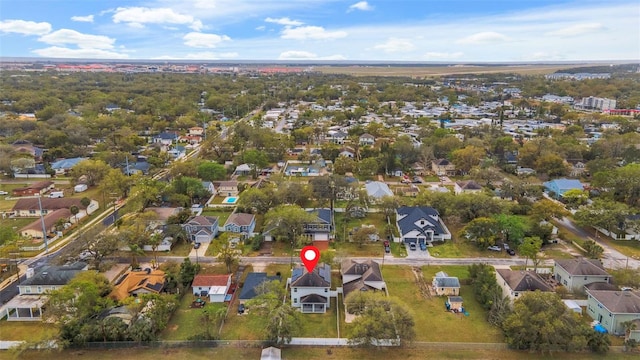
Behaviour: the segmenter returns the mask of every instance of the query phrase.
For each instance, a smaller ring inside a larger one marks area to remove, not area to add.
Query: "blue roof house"
[[[575,179],[571,179],[561,178],[548,181],[543,184],[546,190],[553,196],[557,198],[564,196],[565,191],[576,189],[583,191],[584,187],[580,181]]]
[[[51,164],[51,168],[55,171],[56,175],[66,174],[73,167],[82,161],[87,160],[87,158],[77,157],[79,158],[63,159],[55,162]]]
[[[430,207],[414,207],[402,206],[397,209],[397,226],[401,236],[400,241],[407,243],[431,243],[434,241],[443,241],[447,239],[451,239],[451,234],[440,218],[437,210]]]

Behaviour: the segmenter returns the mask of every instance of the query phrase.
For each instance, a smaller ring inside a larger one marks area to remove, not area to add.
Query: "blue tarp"
[[[601,324],[598,324],[594,326],[594,330],[597,332],[602,333],[607,333],[607,329],[602,326]]]

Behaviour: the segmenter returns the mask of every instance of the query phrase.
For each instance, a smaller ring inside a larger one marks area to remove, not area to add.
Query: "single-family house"
[[[218,191],[219,196],[232,197],[238,196],[239,191],[238,190],[238,182],[234,180],[230,181],[222,181],[219,186]]]
[[[147,294],[152,293],[159,294],[164,289],[165,283],[165,274],[163,271],[156,269],[144,269],[146,270],[134,271],[129,271],[117,280],[114,285],[114,289],[109,296],[116,300],[121,301],[130,296],[136,296],[142,294]]]
[[[610,230],[598,227],[596,229],[601,232],[610,237],[617,240],[640,240],[640,214],[634,214],[632,215],[627,215],[624,219],[624,221],[622,221]]]
[[[115,104],[111,103],[105,106],[105,110],[110,113],[121,109],[121,107]]]
[[[520,176],[524,176],[533,175],[537,172],[534,169],[530,168],[522,167],[518,166],[516,169],[516,175]]]
[[[206,190],[211,194],[216,194],[216,190],[215,186],[212,182],[208,181],[202,181],[202,185],[205,190]]]
[[[304,235],[308,236],[313,241],[313,245],[317,247],[321,250],[325,250],[328,249],[328,243],[330,239],[332,230],[332,219],[333,215],[331,209],[323,208],[316,209],[311,209],[306,211],[315,216],[314,220],[303,225]]]
[[[450,277],[446,272],[440,271],[434,277],[432,281],[432,288],[434,293],[439,296],[447,296],[452,295],[457,296],[460,292],[460,283],[458,277]]]
[[[328,264],[320,263],[309,273],[305,267],[299,266],[293,269],[290,283],[292,306],[299,309],[303,313],[325,313],[328,308],[330,308],[331,269]]]
[[[375,141],[375,137],[373,135],[366,133],[359,137],[359,144],[362,146],[370,146],[374,145]]]
[[[209,302],[224,302],[227,294],[231,287],[232,274],[224,275],[197,274],[193,279],[192,286],[193,294],[197,296],[209,297]]]
[[[345,141],[348,135],[348,134],[340,130],[336,131],[330,130],[332,131],[329,131],[325,139],[332,142],[336,144],[342,145]]]
[[[70,218],[72,217],[71,210],[64,208],[62,209],[58,209],[51,212],[44,216],[42,220],[38,219],[23,227],[19,231],[20,235],[26,238],[31,238],[44,239],[44,236],[57,231],[59,223],[66,224],[71,222]],[[43,226],[47,233],[43,235]]]
[[[608,333],[616,335],[625,335],[625,330],[622,324],[627,321],[635,321],[640,319],[640,292],[628,290],[622,291],[592,290],[587,290],[587,312],[590,317],[598,322],[606,329]]]
[[[150,251],[148,252],[154,251],[154,247],[155,247],[155,251],[162,252],[166,252],[170,251],[174,243],[174,239],[169,236],[165,236],[157,245],[145,244],[143,246],[143,250],[146,251]],[[162,231],[160,231],[160,234],[162,234]]]
[[[16,197],[24,196],[28,196],[43,195],[47,192],[52,190],[56,187],[52,181],[39,181],[24,187],[12,189],[12,195]]]
[[[399,242],[408,243],[431,243],[435,241],[443,241],[451,238],[451,234],[441,219],[437,210],[430,207],[414,207],[402,206],[396,210],[396,224],[400,234]]]
[[[342,261],[341,268],[341,272],[343,287],[343,299],[347,298],[349,294],[355,291],[370,291],[374,292],[379,291],[386,291],[387,287],[382,275],[379,264],[371,259],[357,261],[352,259],[346,259]]]
[[[604,268],[600,261],[595,259],[577,258],[572,259],[563,259],[555,260],[554,275],[557,282],[565,287],[572,292],[582,292],[585,285],[596,282],[609,283],[611,276]]]
[[[189,220],[189,221],[182,225],[183,228],[188,234],[190,241],[200,243],[207,243],[212,241],[218,234],[218,217],[212,216],[195,216]]]
[[[148,229],[154,229],[166,224],[170,217],[174,216],[180,213],[180,212],[184,208],[180,207],[147,207],[144,212],[153,212],[152,220],[149,221],[147,225]]]
[[[12,209],[13,214],[18,217],[36,217],[40,216],[40,209],[42,209],[42,214],[45,215],[59,209],[69,209],[75,205],[79,210],[79,213],[74,216],[74,218],[80,219],[88,215],[90,215],[99,208],[98,202],[92,199],[87,207],[83,205],[81,199],[75,198],[46,198],[23,198],[18,200],[14,205]]]
[[[10,145],[13,149],[14,153],[21,154],[27,154],[34,158],[37,161],[41,160],[43,155],[44,151],[43,149],[35,146],[30,142],[26,140],[16,140]]]
[[[455,175],[455,165],[446,159],[436,159],[438,160],[433,160],[431,164],[432,170],[437,176],[451,176]]]
[[[152,142],[156,144],[159,144],[163,146],[169,146],[173,144],[177,141],[179,135],[175,132],[163,132],[153,137]]]
[[[581,161],[570,161],[570,167],[569,176],[575,177],[579,177],[583,175],[587,169],[585,163]]]
[[[234,173],[239,176],[247,176],[251,174],[251,170],[252,170],[251,166],[245,163],[246,164],[241,164],[236,167]]]
[[[365,184],[365,188],[368,196],[376,200],[379,200],[386,196],[393,196],[393,193],[387,184],[382,182],[376,181],[370,181]]]
[[[456,181],[454,187],[454,193],[457,195],[464,193],[478,193],[482,191],[482,186],[473,180],[468,180],[470,181]]]
[[[167,149],[167,154],[172,157],[172,159],[176,160],[186,156],[186,149],[184,146],[178,145],[174,147],[168,150]]]
[[[350,148],[344,148],[340,151],[339,156],[340,156],[348,158],[354,158],[355,154],[353,150]]]
[[[256,223],[256,219],[253,214],[241,213],[232,213],[228,218],[224,226],[224,231],[243,234],[248,237],[254,233]]]
[[[188,135],[193,136],[201,136],[204,134],[205,130],[203,127],[192,127],[188,129]]]
[[[27,278],[18,285],[19,294],[24,295],[33,295],[44,294],[50,291],[56,290],[65,285],[79,273],[88,269],[88,264],[84,262],[76,262],[76,263],[61,266],[49,265],[44,266],[35,271],[31,267],[27,271]]]
[[[64,159],[51,163],[51,169],[54,170],[56,175],[62,175],[66,174],[75,166],[79,163],[88,159],[83,157],[78,157],[76,158]]]
[[[278,275],[271,276],[267,276],[267,273],[261,272],[250,272],[245,279],[240,294],[238,298],[241,304],[244,304],[245,302],[254,298],[258,295],[259,289],[258,289],[263,283],[273,281],[281,281],[281,277]]]
[[[569,179],[564,178],[560,179],[556,179],[549,181],[543,183],[544,188],[553,196],[557,199],[563,196],[566,191],[571,190],[578,190],[583,191],[584,187],[580,181],[575,179]]]
[[[534,291],[552,292],[555,290],[543,280],[539,274],[533,271],[527,271],[504,269],[496,269],[496,276],[498,284],[503,289],[503,296],[509,297],[512,302],[524,293]]]

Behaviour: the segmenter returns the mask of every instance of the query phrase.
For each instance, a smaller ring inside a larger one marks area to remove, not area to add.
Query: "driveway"
[[[640,261],[627,256],[614,249],[598,239],[594,237],[589,233],[583,229],[575,225],[571,219],[565,217],[557,222],[559,226],[561,226],[573,234],[582,238],[592,240],[599,244],[604,250],[602,258],[603,264],[605,268],[611,268],[615,269],[628,267],[633,268],[640,268]]]
[[[428,250],[424,251],[420,249],[419,245],[416,245],[416,250],[410,250],[409,245],[405,244],[407,255],[406,259],[430,259],[432,258]]]

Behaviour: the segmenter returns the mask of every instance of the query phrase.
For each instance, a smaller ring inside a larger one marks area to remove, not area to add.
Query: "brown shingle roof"
[[[226,286],[231,275],[232,274],[226,275],[216,275],[198,274],[193,278],[192,286],[196,286],[200,287],[207,286]]]
[[[589,259],[581,258],[579,259],[564,259],[556,260],[556,265],[558,265],[572,275],[603,275],[607,276],[609,275],[605,270],[599,260],[593,259]]]
[[[72,215],[69,209],[59,209],[52,212],[44,216],[43,218],[45,225],[45,229],[50,230],[56,223],[60,219],[69,219]],[[21,231],[28,230],[35,230],[42,231],[42,223],[39,218],[28,225],[19,230]]]
[[[54,210],[66,208],[67,209],[71,208],[72,206],[76,206],[80,209],[86,209],[86,207],[81,204],[81,200],[76,198],[40,198],[42,205],[42,210]],[[20,198],[12,208],[13,211],[26,210],[39,210],[38,198]]]
[[[212,225],[217,221],[218,217],[212,216],[196,216],[187,222],[189,223],[187,224],[195,225],[208,226]]]
[[[141,289],[145,289],[150,292],[159,293],[164,286],[165,280],[165,273],[160,270],[153,270],[150,273],[143,271],[128,272],[125,276],[114,288],[110,296],[111,297],[117,300],[122,300],[126,298],[134,291]]]
[[[231,215],[228,217],[226,224],[235,224],[239,226],[246,226],[250,225],[254,218],[254,215],[245,213],[235,213]]]
[[[613,313],[632,314],[640,314],[640,293],[633,291],[617,291],[595,290],[590,290],[589,293],[593,297],[610,311]]]
[[[483,187],[476,182],[472,180],[468,180],[470,181],[459,181],[455,183],[462,189],[465,190],[481,190],[482,188]]]
[[[538,274],[532,271],[515,271],[507,269],[496,269],[497,273],[504,279],[512,290],[520,292],[525,291],[533,291],[538,290],[546,292],[550,292],[554,290],[542,280]]]

